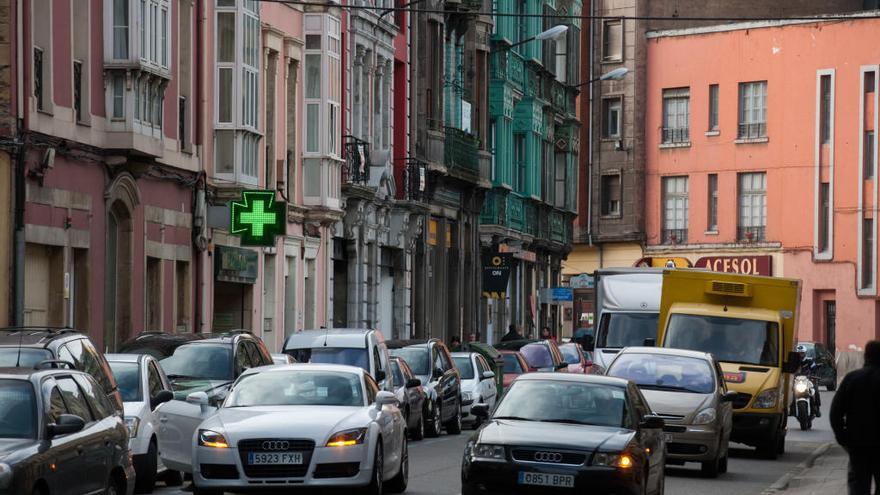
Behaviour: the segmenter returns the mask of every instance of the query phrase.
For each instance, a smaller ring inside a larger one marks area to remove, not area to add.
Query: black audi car
[[[646,401],[636,386],[627,380],[594,375],[537,373],[522,375],[515,380],[490,417],[487,405],[473,405],[472,412],[487,417],[487,421],[471,438],[465,448],[462,466],[462,495],[494,493],[515,494],[536,493],[596,493],[620,495],[643,495],[662,494],[664,485],[665,446],[662,432],[663,420],[652,413]]]

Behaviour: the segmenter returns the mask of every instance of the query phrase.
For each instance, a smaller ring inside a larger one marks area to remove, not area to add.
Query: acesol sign
[[[768,255],[762,256],[729,256],[703,257],[697,260],[694,267],[701,268],[706,268],[712,271],[750,275],[757,275],[772,276],[772,257]]]

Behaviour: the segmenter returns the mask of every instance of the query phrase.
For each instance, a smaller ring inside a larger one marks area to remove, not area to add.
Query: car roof
[[[31,367],[5,367],[0,369],[0,379],[8,379],[29,380],[33,378],[41,378],[46,375],[67,374],[65,375],[76,374],[89,376],[88,373],[79,370],[66,368],[47,368],[35,369]]]
[[[319,371],[338,372],[351,373],[361,375],[367,373],[361,367],[354,366],[335,364],[299,363],[288,364],[268,365],[250,369],[241,374],[244,375],[276,372],[283,371]]]
[[[115,353],[114,353],[105,354],[105,358],[106,358],[108,362],[131,362],[135,363],[150,357],[148,354]]]
[[[427,344],[434,343],[439,343],[441,340],[434,338],[428,339],[398,339],[390,340],[386,341],[386,344],[389,349],[397,349],[405,347],[427,346]]]
[[[629,380],[601,375],[573,373],[527,373],[518,376],[515,381],[563,381],[570,382],[593,383],[620,387],[623,388],[627,386]]]
[[[42,327],[5,327],[0,329],[0,346],[24,346],[31,347],[38,346],[42,347],[56,339],[64,337],[85,337],[85,334],[74,329],[70,328]]]
[[[520,339],[518,340],[500,342],[494,345],[495,348],[500,351],[503,350],[514,350],[518,351],[522,347],[528,344],[533,343],[542,342],[535,339]]]
[[[368,345],[368,337],[371,332],[377,332],[377,337],[382,334],[370,329],[323,329],[319,330],[306,330],[290,335],[284,345],[285,350],[290,349],[324,347],[339,348],[337,347],[350,348],[366,348]]]
[[[236,338],[247,338],[258,339],[251,332],[243,330],[235,330],[221,333],[179,333],[157,332],[145,332],[123,343],[120,347],[120,353],[132,353],[132,350],[152,349],[160,351],[165,355],[171,355],[176,348],[182,345],[190,343],[215,344],[232,344]]]
[[[649,354],[671,356],[689,357],[710,360],[714,359],[710,353],[683,349],[660,347],[650,347],[634,346],[632,347],[627,347],[618,353],[618,355],[627,354]]]
[[[458,357],[472,357],[475,355],[479,355],[479,353],[473,352],[452,352],[451,355],[453,358]]]

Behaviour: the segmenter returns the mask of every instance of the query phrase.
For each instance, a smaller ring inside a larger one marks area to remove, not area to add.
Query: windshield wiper
[[[167,377],[168,379],[173,381],[182,380],[199,380],[203,379],[203,378],[186,375],[178,374],[168,374]]]
[[[689,392],[693,392],[692,390],[681,387],[669,385],[649,384],[639,384],[638,386],[642,388],[655,389],[661,390],[676,391]]]
[[[516,416],[496,416],[491,419],[497,420],[500,419],[512,420],[531,421],[537,421],[534,419]]]
[[[572,419],[558,418],[556,419],[543,419],[539,422],[549,422],[566,424],[585,425],[594,425],[596,424]]]

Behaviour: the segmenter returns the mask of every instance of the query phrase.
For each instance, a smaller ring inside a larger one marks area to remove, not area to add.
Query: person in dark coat
[[[864,367],[847,374],[841,382],[832,402],[830,412],[830,422],[837,441],[849,454],[848,490],[849,495],[870,495],[872,477],[877,488],[875,493],[880,493],[880,341],[868,341],[864,351]]]
[[[449,347],[451,352],[458,352],[462,350],[462,345],[460,337],[454,334],[451,338]]]
[[[514,341],[523,339],[522,335],[518,332],[516,324],[510,324],[508,332],[501,338],[502,342],[510,341]]]

